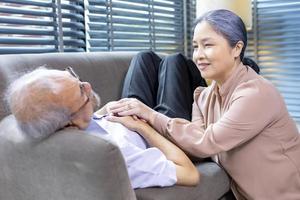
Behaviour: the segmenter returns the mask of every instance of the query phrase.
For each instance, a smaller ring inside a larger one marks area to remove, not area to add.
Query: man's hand
[[[120,123],[132,131],[139,132],[137,133],[143,132],[144,129],[149,126],[145,121],[138,119],[136,119],[131,116],[127,116],[119,117],[111,115],[107,117],[107,119],[108,121]]]

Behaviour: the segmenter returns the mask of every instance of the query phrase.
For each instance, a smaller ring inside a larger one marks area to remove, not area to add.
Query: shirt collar
[[[92,117],[92,119],[97,120],[99,120],[108,116],[110,114],[99,115],[94,113]]]
[[[220,86],[220,87],[218,86],[216,81],[213,81],[212,86],[213,89],[215,94],[218,95],[222,96],[226,96],[229,92],[231,88],[235,88],[237,83],[239,82],[242,77],[242,72],[247,68],[243,65],[242,61],[234,70],[233,72],[225,82],[225,83]]]

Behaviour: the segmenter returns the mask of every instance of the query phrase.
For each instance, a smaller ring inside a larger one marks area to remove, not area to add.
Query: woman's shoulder
[[[273,91],[271,90],[276,90],[275,86],[268,80],[263,77],[262,75],[254,74],[253,72],[249,72],[249,74],[248,78],[247,78],[242,81],[241,81],[239,85],[235,88],[240,90],[244,88],[246,89],[261,90],[268,90]]]
[[[243,81],[238,84],[233,93],[235,98],[242,97],[250,97],[254,98],[258,100],[267,101],[271,100],[274,101],[274,99],[282,99],[280,93],[277,89],[270,81],[259,75],[257,75]]]

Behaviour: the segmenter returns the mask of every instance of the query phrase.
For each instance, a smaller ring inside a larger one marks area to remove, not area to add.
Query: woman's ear
[[[233,51],[234,55],[235,59],[236,58],[240,57],[241,52],[244,46],[244,43],[242,41],[238,41],[233,49],[234,53]]]

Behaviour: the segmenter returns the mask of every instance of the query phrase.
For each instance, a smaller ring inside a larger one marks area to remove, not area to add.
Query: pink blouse
[[[194,95],[193,113],[192,122],[183,119],[175,118],[171,119],[161,114],[157,113],[152,123],[156,130],[173,141],[179,146],[193,155],[199,157],[211,157],[225,169],[232,178],[232,189],[237,199],[273,200],[294,199],[300,199],[300,136],[295,123],[289,115],[283,99],[280,94],[272,84],[261,76],[256,74],[252,69],[241,64],[235,70],[226,82],[220,88],[214,81],[209,87],[205,88],[200,87],[195,90]]]

